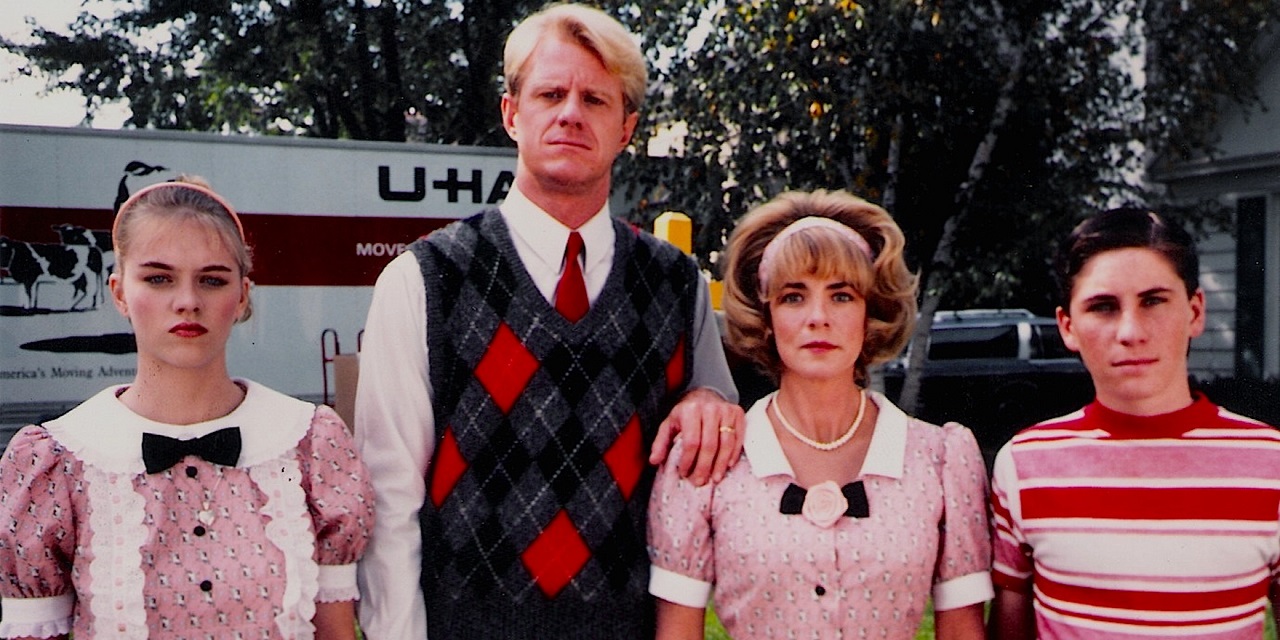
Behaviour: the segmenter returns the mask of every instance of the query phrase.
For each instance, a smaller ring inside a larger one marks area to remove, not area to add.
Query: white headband
[[[867,240],[855,230],[844,224],[830,218],[818,216],[808,216],[795,221],[783,229],[768,243],[763,251],[758,271],[758,278],[760,282],[759,293],[763,296],[767,288],[767,274],[772,263],[777,257],[783,245],[781,241],[791,235],[805,229],[819,227],[832,229],[848,240],[873,262],[875,257]]]

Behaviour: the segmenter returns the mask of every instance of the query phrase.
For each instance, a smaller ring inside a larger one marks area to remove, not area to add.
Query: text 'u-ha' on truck
[[[19,425],[55,416],[106,386],[132,381],[136,355],[130,325],[115,309],[105,282],[115,265],[110,232],[115,209],[138,188],[185,174],[202,176],[240,212],[254,256],[253,316],[232,332],[229,371],[306,400],[324,401],[332,388],[326,363],[342,349],[354,353],[376,279],[384,265],[415,239],[451,221],[501,202],[513,184],[515,149],[130,130],[113,131],[0,125],[0,448]]]

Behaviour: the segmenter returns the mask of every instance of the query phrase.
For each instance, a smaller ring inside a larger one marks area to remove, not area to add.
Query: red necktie
[[[574,231],[569,234],[565,255],[565,265],[564,270],[555,290],[555,307],[566,318],[572,322],[578,322],[588,311],[589,306],[585,283],[578,257],[584,251],[584,244],[581,236],[578,232]]]

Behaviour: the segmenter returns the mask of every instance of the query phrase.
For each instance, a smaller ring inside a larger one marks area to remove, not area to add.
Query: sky
[[[0,51],[0,123],[51,126],[79,126],[84,119],[83,97],[72,91],[45,93],[46,79],[23,76],[18,71],[23,59],[4,51]],[[33,17],[41,27],[61,30],[70,25],[82,9],[110,14],[113,5],[120,4],[115,0],[0,0],[0,36],[20,42],[31,41],[31,28],[27,23],[27,17]],[[92,127],[112,129],[120,127],[129,114],[126,106],[110,105],[99,111],[92,123]]]

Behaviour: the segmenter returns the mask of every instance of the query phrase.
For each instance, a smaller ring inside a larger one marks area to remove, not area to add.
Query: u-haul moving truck
[[[58,414],[106,386],[133,380],[136,357],[129,325],[114,308],[104,284],[115,259],[108,246],[100,247],[111,227],[115,207],[141,187],[186,173],[202,176],[240,212],[254,255],[253,317],[234,329],[229,346],[229,371],[299,397],[315,400],[327,393],[323,358],[337,351],[354,352],[375,281],[383,266],[415,239],[453,220],[502,201],[514,180],[515,149],[221,135],[162,131],[113,131],[0,125],[0,350],[0,428]]]

